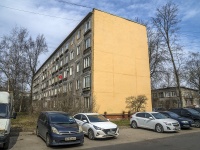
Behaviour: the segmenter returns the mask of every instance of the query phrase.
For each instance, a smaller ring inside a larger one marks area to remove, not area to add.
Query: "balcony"
[[[83,54],[85,54],[91,51],[91,47],[89,47],[83,51]]]

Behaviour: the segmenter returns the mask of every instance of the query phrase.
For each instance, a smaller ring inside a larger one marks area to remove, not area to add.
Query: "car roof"
[[[68,113],[61,111],[42,111],[42,113],[49,114],[68,114]]]
[[[79,114],[88,115],[99,115],[101,114],[95,113],[77,113]],[[77,115],[77,114],[76,114],[76,115]]]
[[[139,113],[152,113],[150,114],[156,113],[160,113],[158,112],[136,112]]]

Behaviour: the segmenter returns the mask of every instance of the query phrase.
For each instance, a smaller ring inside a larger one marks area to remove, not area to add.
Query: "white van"
[[[13,111],[12,102],[12,95],[10,93],[6,92],[4,92],[0,91],[0,147],[3,147],[3,149],[8,149],[9,145],[10,135],[11,122],[11,118],[16,118],[16,113],[13,114],[12,109]]]

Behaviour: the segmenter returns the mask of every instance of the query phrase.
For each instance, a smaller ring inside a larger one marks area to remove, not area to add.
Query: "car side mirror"
[[[88,121],[87,120],[83,120],[83,122],[87,123]]]
[[[185,114],[188,116],[191,116],[191,114],[189,113]]]
[[[154,120],[153,117],[149,117],[150,120]]]
[[[11,117],[11,118],[16,119],[17,115],[17,113],[15,111],[12,116]]]

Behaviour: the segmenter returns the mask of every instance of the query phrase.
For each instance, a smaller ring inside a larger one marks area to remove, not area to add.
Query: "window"
[[[79,80],[76,80],[76,90],[80,89],[79,88],[80,83]]]
[[[85,108],[89,108],[90,104],[90,98],[88,97],[84,97],[84,106]]]
[[[159,94],[159,98],[163,98],[164,96],[163,92],[160,92]]]
[[[153,93],[153,98],[157,98],[157,93]]]
[[[77,48],[77,55],[81,54],[80,53],[80,45],[78,45]]]
[[[64,78],[68,77],[67,76],[67,71],[64,71]]]
[[[69,91],[72,91],[72,82],[70,82],[69,85]]]
[[[70,59],[71,61],[74,57],[74,51],[71,51],[70,55]]]
[[[77,63],[76,70],[78,73],[80,69],[80,63]]]
[[[77,114],[79,115],[75,115],[74,118],[80,120],[81,120],[81,114]]]
[[[136,116],[139,117],[145,118],[145,113],[137,113]]]
[[[85,32],[87,32],[91,27],[91,23],[90,22],[92,21],[88,20],[85,25]]]
[[[90,57],[86,57],[85,59],[84,57],[84,68],[86,68],[90,66]]]
[[[69,47],[69,44],[67,42],[66,44],[66,49],[70,48]]]
[[[88,37],[85,41],[85,49],[86,49],[90,47],[91,47],[91,39],[89,38]]]
[[[66,56],[65,61],[65,63],[68,63],[68,56]]]
[[[71,45],[75,44],[74,43],[74,36],[71,41]]]
[[[90,76],[85,76],[83,80],[83,88],[91,87],[90,86]]]
[[[175,97],[176,96],[176,92],[172,91],[171,94],[172,97]]]
[[[73,73],[73,67],[70,67],[69,74],[70,75],[74,74]]]
[[[149,113],[146,113],[145,116],[147,118],[152,117]]]
[[[77,34],[77,39],[79,39],[81,35],[81,30],[79,30]]]

